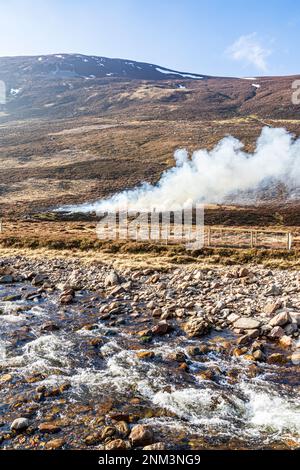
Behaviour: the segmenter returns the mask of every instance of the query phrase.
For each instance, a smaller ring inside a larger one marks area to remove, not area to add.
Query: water
[[[38,434],[37,427],[40,422],[49,421],[60,424],[61,430],[57,436],[65,439],[67,448],[84,448],[86,436],[96,431],[100,425],[111,423],[111,413],[121,413],[128,416],[130,422],[146,423],[153,429],[156,440],[169,443],[172,448],[277,448],[296,447],[300,442],[299,366],[288,364],[280,367],[263,364],[256,364],[232,355],[233,338],[227,333],[211,335],[205,339],[188,340],[179,330],[145,344],[135,332],[147,328],[148,318],[119,314],[120,325],[110,325],[99,318],[99,308],[104,300],[88,292],[77,293],[75,305],[63,307],[58,303],[57,294],[50,292],[32,300],[0,301],[0,334],[6,348],[6,355],[2,357],[0,377],[11,375],[10,379],[0,385],[0,435],[5,436],[13,419],[19,416],[29,416],[32,432],[21,441],[18,436],[7,437],[2,441],[1,448],[39,448],[47,438]],[[13,287],[0,287],[0,299],[12,294],[19,296],[34,290],[31,286],[18,284]],[[201,343],[208,346],[207,351],[196,357],[190,356],[190,348]],[[41,333],[41,325],[48,321],[54,322],[60,330]],[[144,351],[154,351],[155,357],[142,359],[136,355]],[[180,353],[188,365],[188,371],[180,369]],[[41,386],[52,393],[37,397],[37,391]],[[58,386],[66,386],[63,391],[53,393]],[[38,436],[37,443],[33,444],[34,436]]]

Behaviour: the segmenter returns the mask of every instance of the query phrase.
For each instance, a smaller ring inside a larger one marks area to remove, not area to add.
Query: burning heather
[[[140,187],[118,193],[109,199],[81,205],[64,207],[59,210],[69,210],[75,212],[101,212],[127,209],[132,210],[173,210],[191,207],[195,203],[221,203],[227,201],[238,202],[246,193],[248,202],[254,202],[258,191],[262,188],[272,187],[279,183],[283,183],[286,189],[288,198],[296,198],[300,180],[300,139],[295,139],[293,135],[283,128],[273,128],[265,127],[258,138],[255,151],[251,154],[244,151],[242,142],[231,136],[225,137],[210,151],[203,149],[194,152],[190,158],[186,149],[179,149],[174,154],[176,166],[164,172],[159,182],[155,186],[144,182]]]

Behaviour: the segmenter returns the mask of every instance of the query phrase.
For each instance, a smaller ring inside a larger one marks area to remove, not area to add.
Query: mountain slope
[[[57,54],[48,56],[0,58],[0,79],[6,83],[7,103],[2,108],[0,119],[47,118],[68,118],[84,116],[106,117],[123,116],[141,119],[216,119],[250,115],[254,114],[263,118],[298,119],[300,107],[292,104],[292,83],[297,77],[267,77],[244,79],[225,78],[174,71],[155,65],[125,60],[75,54]]]
[[[20,77],[52,79],[63,78],[98,78],[113,77],[146,80],[159,80],[171,78],[186,79],[193,79],[197,80],[205,78],[205,76],[184,72],[180,72],[151,64],[121,59],[114,59],[103,57],[80,55],[82,54],[57,54],[51,55],[0,58],[0,76]]]

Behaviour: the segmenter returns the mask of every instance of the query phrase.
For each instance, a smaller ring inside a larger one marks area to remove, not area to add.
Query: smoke
[[[283,128],[272,128],[264,127],[258,140],[253,154],[245,153],[242,142],[231,136],[225,137],[211,151],[203,150],[196,151],[190,158],[186,149],[177,150],[174,154],[176,166],[164,172],[156,186],[145,183],[134,189],[118,193],[109,199],[64,209],[85,212],[94,211],[98,212],[125,209],[140,211],[161,210],[174,210],[191,207],[193,203],[220,203],[238,198],[240,194],[250,192],[252,199],[259,188],[281,182],[288,189],[289,197],[295,197],[300,186],[300,139],[296,139]]]

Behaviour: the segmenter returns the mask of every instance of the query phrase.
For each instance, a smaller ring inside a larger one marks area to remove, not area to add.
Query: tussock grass
[[[110,256],[112,260],[114,255],[137,256],[141,256],[162,259],[166,262],[173,264],[184,264],[197,263],[218,264],[228,266],[246,264],[261,264],[271,267],[279,267],[283,269],[294,268],[300,268],[300,250],[295,250],[251,249],[205,247],[200,250],[192,251],[188,250],[182,245],[164,245],[153,243],[126,241],[105,241],[87,238],[76,238],[56,239],[37,237],[2,237],[0,241],[0,247],[13,253],[17,250],[28,250],[33,252],[36,250],[44,250],[55,255],[64,252],[64,255],[76,253],[87,254],[91,257],[101,254]]]

